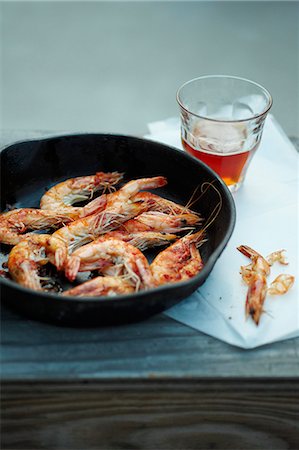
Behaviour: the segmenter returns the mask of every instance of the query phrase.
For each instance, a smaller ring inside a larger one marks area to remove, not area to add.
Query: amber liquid
[[[182,143],[186,151],[209,166],[211,168],[223,179],[227,186],[232,186],[241,183],[243,179],[248,165],[253,155],[256,148],[249,151],[245,151],[240,153],[220,154],[213,153],[209,153],[192,147],[182,138]]]

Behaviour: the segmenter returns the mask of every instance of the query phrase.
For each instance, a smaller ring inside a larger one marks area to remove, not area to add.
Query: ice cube
[[[200,148],[204,150],[222,153],[229,153],[243,151],[243,147],[247,136],[247,130],[245,125],[241,123],[223,122],[216,122],[204,120],[199,120],[193,124],[192,134],[195,144],[196,142],[196,147]]]
[[[197,103],[196,114],[200,116],[205,117],[207,116],[207,105],[206,103],[202,101],[198,101]]]
[[[233,105],[232,116],[233,119],[238,120],[247,119],[254,115],[254,112],[249,105],[240,101],[236,101]]]
[[[267,103],[266,98],[260,95],[255,94],[241,97],[234,104],[234,119],[247,119],[258,114],[260,114],[265,110]]]

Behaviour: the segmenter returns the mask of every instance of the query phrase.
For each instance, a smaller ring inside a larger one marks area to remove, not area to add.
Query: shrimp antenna
[[[213,186],[214,181],[212,182],[206,182],[201,185],[198,185],[193,192],[185,207],[187,209],[189,209],[201,199],[207,191],[212,184]],[[194,199],[195,195],[199,189],[200,187],[201,191],[201,194],[195,198]],[[206,185],[206,187],[205,188],[202,186]],[[216,189],[214,186],[213,187]]]
[[[274,315],[268,311],[264,309],[262,309],[262,312],[269,316],[270,318],[274,319]]]
[[[222,202],[222,197],[220,191],[214,186],[213,182],[204,182],[201,186],[201,193],[200,197],[202,197],[207,191],[210,187],[212,187],[218,195],[219,199],[218,203],[215,206],[207,219],[203,224],[203,227],[196,233],[195,234],[197,237],[196,246],[198,247],[208,240],[204,239],[205,233],[206,230],[211,226],[218,216],[222,208],[223,200]],[[192,236],[193,232],[189,232],[186,236]],[[202,238],[199,240],[200,236]]]
[[[201,191],[203,196],[211,186],[214,189],[218,196],[219,197],[219,201],[214,208],[210,214],[207,220],[203,225],[202,232],[206,231],[208,227],[210,227],[214,221],[215,221],[219,214],[222,208],[223,201],[222,198],[220,191],[214,186],[213,181],[212,183],[208,182],[204,182],[201,187]]]
[[[198,185],[193,192],[190,198],[185,206],[184,210],[187,210],[200,199],[203,194],[202,194],[194,200],[194,197],[200,187],[200,185]]]

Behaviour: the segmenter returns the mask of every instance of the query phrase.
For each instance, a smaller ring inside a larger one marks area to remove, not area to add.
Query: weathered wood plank
[[[93,379],[116,378],[133,378],[157,376],[178,379],[184,377],[229,377],[234,376],[251,377],[287,377],[299,375],[299,339],[294,339],[259,348],[251,351],[238,349],[180,324],[162,315],[157,316],[145,322],[117,327],[81,329],[58,327],[27,320],[3,309],[2,334],[2,376],[3,380],[73,379],[88,378]]]
[[[299,380],[267,380],[263,382],[256,380],[224,380],[220,382],[213,380],[193,380],[173,383],[170,379],[163,382],[149,381],[132,382],[123,380],[120,382],[51,384],[39,383],[7,384],[3,385],[2,432],[2,449],[82,449],[86,450],[101,449],[191,449],[197,450],[206,449],[265,449],[278,450],[299,448],[299,425],[298,421],[299,407]]]

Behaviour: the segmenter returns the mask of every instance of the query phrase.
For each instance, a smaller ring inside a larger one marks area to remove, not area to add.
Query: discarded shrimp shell
[[[254,271],[258,271],[264,273],[266,277],[270,272],[270,263],[260,254],[250,247],[243,245],[242,245],[237,248],[241,253],[250,258],[253,262],[253,263],[247,266],[242,266],[241,270],[244,269],[244,274],[246,274],[250,275],[250,273]],[[246,283],[246,277],[243,277],[243,278]]]
[[[295,277],[291,275],[287,274],[279,274],[275,279],[270,285],[268,289],[267,293],[271,295],[282,295],[288,292],[291,287],[293,286],[295,279]]]
[[[273,252],[265,258],[253,249],[245,245],[241,245],[237,249],[252,260],[252,263],[246,266],[241,266],[241,276],[248,286],[245,308],[246,312],[246,316],[250,315],[258,326],[263,309],[263,305],[267,294],[274,295],[280,295],[284,294],[292,287],[295,278],[293,276],[285,274],[280,274],[271,284],[269,288],[267,286],[267,281],[266,277],[270,274],[270,268],[277,260],[280,264],[287,265],[285,254],[285,250],[281,250]]]
[[[273,252],[265,258],[271,267],[274,263],[274,262],[278,261],[280,264],[284,265],[288,265],[288,263],[286,259],[285,250],[281,250]]]
[[[266,297],[267,291],[267,281],[265,275],[261,274],[262,273],[255,272],[252,277],[248,290],[246,300],[245,309],[247,318],[250,315],[256,324],[258,325],[261,315],[263,311],[263,305]]]
[[[246,317],[250,315],[256,324],[258,325],[263,310],[263,306],[267,292],[267,281],[266,277],[270,274],[270,266],[264,257],[253,249],[244,245],[240,245],[237,249],[243,254],[251,259],[252,263],[247,266],[241,266],[241,276],[248,286],[248,288],[245,306]]]

